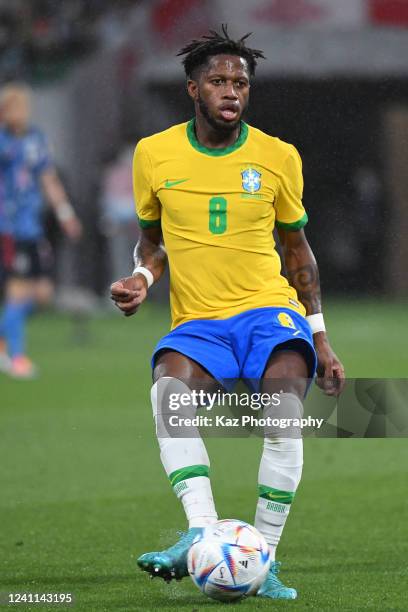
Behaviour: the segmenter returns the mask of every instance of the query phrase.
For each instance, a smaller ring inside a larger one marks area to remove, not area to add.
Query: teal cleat
[[[173,579],[180,580],[184,577],[188,576],[187,561],[187,554],[195,537],[203,532],[203,528],[190,528],[187,532],[181,534],[182,536],[178,542],[168,549],[158,552],[145,553],[137,559],[137,563],[140,568],[150,574],[151,578],[158,576],[169,582]]]
[[[269,572],[264,582],[258,591],[257,596],[275,599],[287,599],[289,600],[297,598],[297,591],[293,588],[284,586],[277,575],[279,572],[281,563],[276,561],[271,563]]]

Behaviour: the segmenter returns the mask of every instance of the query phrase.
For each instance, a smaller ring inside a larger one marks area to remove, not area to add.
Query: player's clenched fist
[[[122,311],[125,316],[130,316],[136,313],[137,309],[147,296],[147,282],[143,275],[139,274],[138,275],[121,279],[111,285],[111,298],[115,303],[116,306]]]

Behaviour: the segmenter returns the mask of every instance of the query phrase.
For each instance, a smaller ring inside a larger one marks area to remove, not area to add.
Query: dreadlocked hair
[[[246,46],[245,41],[253,33],[248,33],[238,40],[231,39],[228,33],[228,28],[227,24],[222,24],[222,35],[214,30],[210,30],[208,34],[197,40],[193,40],[187,45],[181,49],[177,56],[185,56],[182,61],[187,77],[192,78],[194,71],[199,67],[205,64],[209,57],[221,54],[226,54],[239,56],[245,59],[248,65],[250,75],[254,76],[258,58],[265,59],[264,53],[260,50],[250,48]]]

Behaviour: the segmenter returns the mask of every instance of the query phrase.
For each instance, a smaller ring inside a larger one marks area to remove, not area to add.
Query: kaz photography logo
[[[162,429],[168,436],[172,437],[176,429],[179,436],[184,435],[188,437],[199,434],[197,428],[220,429],[237,429],[246,430],[261,429],[271,435],[280,431],[289,437],[300,437],[302,428],[319,428],[325,422],[323,418],[303,417],[303,410],[301,402],[290,394],[276,392],[272,393],[262,392],[228,392],[219,390],[212,392],[202,390],[180,391],[169,391],[163,394],[161,404],[162,408],[160,412]]]
[[[246,437],[254,435],[264,437],[297,437],[310,436],[332,438],[363,438],[408,437],[408,412],[406,401],[408,394],[408,379],[348,379],[340,397],[326,396],[315,384],[315,380],[309,380],[309,389],[306,399],[301,401],[295,393],[286,391],[295,388],[291,381],[268,381],[267,393],[264,380],[241,381],[229,380],[223,382],[224,387],[213,385],[203,389],[203,380],[187,381],[168,378],[160,380],[158,387],[156,423],[158,437]],[[260,392],[250,391],[261,388]]]

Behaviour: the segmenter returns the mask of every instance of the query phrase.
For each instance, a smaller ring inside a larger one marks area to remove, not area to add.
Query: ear
[[[196,101],[198,97],[198,85],[197,81],[190,79],[187,82],[187,91],[189,95],[192,99],[194,101]]]

